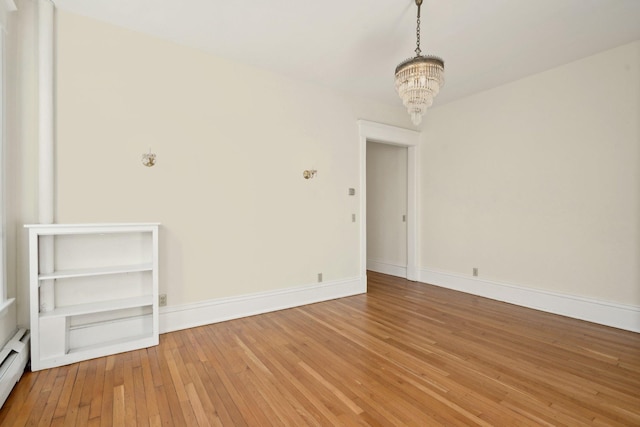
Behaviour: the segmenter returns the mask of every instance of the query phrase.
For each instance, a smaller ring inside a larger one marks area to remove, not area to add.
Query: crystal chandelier
[[[440,88],[444,83],[444,63],[442,59],[434,56],[422,56],[420,46],[420,10],[423,0],[415,0],[417,7],[417,25],[416,36],[417,40],[415,52],[417,56],[406,60],[397,66],[395,72],[395,87],[410,115],[413,123],[417,125],[421,122],[422,118],[426,111],[433,103],[433,99],[439,92]]]

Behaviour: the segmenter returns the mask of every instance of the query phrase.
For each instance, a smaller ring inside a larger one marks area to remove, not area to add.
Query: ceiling
[[[344,92],[400,106],[401,102],[394,90],[393,73],[398,63],[414,55],[416,15],[415,0],[165,0],[53,0],[58,8],[204,50],[214,54]],[[444,58],[446,83],[433,105],[440,105],[611,48],[640,39],[640,0],[424,0],[422,11],[422,52]]]

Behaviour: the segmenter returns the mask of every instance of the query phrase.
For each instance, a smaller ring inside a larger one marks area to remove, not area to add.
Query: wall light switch
[[[354,196],[355,194],[355,189],[353,188],[349,188],[348,191],[348,195],[350,196]]]
[[[354,214],[356,213],[352,214],[352,222],[356,222],[356,214]]]

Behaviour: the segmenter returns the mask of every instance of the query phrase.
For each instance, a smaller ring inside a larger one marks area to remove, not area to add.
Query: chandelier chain
[[[416,40],[416,47],[415,51],[417,57],[421,55],[420,42],[420,29],[421,23],[420,16],[421,2],[416,2],[418,7],[416,8],[418,9],[417,14],[417,19]]]

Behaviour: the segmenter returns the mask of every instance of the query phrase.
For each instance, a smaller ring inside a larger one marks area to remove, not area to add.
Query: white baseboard
[[[407,267],[375,260],[367,259],[367,269],[376,272],[394,276],[403,278],[407,278]]]
[[[609,302],[577,296],[557,293],[471,277],[426,269],[420,269],[420,282],[431,284],[442,287],[505,302],[556,314],[635,332],[640,332],[640,307]]]
[[[163,333],[260,314],[358,294],[366,293],[366,277],[340,280],[252,294],[211,300],[195,303],[159,308],[159,332]]]

